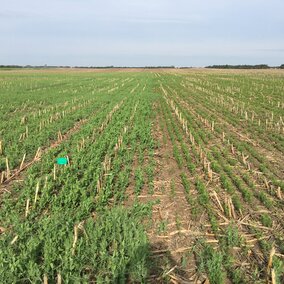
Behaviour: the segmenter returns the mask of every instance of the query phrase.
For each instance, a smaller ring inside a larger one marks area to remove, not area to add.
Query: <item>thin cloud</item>
[[[54,0],[46,1],[28,0],[24,1],[16,0],[10,0],[2,4],[0,15],[0,32],[1,36],[0,55],[0,64],[39,64],[43,62],[49,64],[79,64],[95,65],[99,62],[103,65],[120,62],[124,65],[143,65],[143,61],[149,65],[154,64],[204,65],[204,61],[217,64],[232,60],[250,63],[262,59],[268,64],[278,64],[284,61],[283,47],[284,43],[283,33],[284,19],[282,13],[284,9],[284,2],[279,0],[266,1],[262,0],[218,0],[214,1],[178,0],[174,2],[170,0],[86,0],[82,1],[68,0]]]

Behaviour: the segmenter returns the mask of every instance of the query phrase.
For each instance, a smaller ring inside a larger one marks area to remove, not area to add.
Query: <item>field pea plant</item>
[[[281,70],[241,71],[168,69],[99,71],[93,70],[54,69],[48,70],[0,70],[0,283],[280,283],[284,283],[284,169],[283,165],[284,139],[284,74]],[[67,165],[60,165],[55,162],[60,157],[67,158]]]

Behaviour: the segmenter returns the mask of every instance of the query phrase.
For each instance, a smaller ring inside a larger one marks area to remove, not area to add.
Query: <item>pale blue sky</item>
[[[165,65],[186,66],[204,66],[212,64],[253,64],[266,63],[270,65],[277,65],[284,64],[284,0],[278,0],[141,0],[24,0],[0,0],[0,64],[67,65],[103,66],[107,65],[124,66]]]

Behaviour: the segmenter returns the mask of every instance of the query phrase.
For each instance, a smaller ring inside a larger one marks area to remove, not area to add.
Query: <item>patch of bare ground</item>
[[[154,156],[156,168],[154,177],[154,192],[150,194],[147,186],[144,186],[140,195],[136,196],[133,192],[134,187],[133,174],[130,180],[130,185],[126,193],[129,198],[124,205],[134,204],[135,200],[142,203],[153,202],[152,218],[145,222],[150,243],[151,251],[152,268],[150,274],[149,283],[202,283],[206,280],[206,276],[197,273],[197,268],[195,256],[193,252],[194,245],[199,238],[210,239],[210,227],[206,229],[203,225],[209,222],[206,212],[202,213],[198,217],[192,218],[191,213],[191,209],[186,198],[180,176],[182,172],[173,156],[173,146],[166,128],[164,130],[159,120],[164,119],[158,111],[155,121],[155,127],[152,133],[154,138],[159,146],[155,150]],[[137,165],[137,158],[134,159],[133,170]],[[155,109],[159,107],[156,104]]]

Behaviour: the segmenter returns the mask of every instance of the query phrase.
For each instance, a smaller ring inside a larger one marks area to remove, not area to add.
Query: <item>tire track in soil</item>
[[[202,223],[206,223],[206,214],[201,216],[199,220],[192,220],[191,215],[190,208],[186,198],[180,176],[182,171],[179,167],[173,156],[173,146],[166,129],[163,130],[160,124],[158,114],[155,120],[155,129],[152,133],[153,137],[158,143],[159,147],[155,151],[154,156],[156,165],[154,183],[154,194],[149,194],[147,188],[143,188],[142,192],[137,198],[141,203],[156,202],[152,209],[152,218],[146,222],[147,232],[149,238],[151,249],[151,254],[150,256],[153,261],[153,265],[150,272],[149,283],[201,283],[207,278],[197,274],[196,261],[192,249],[198,237],[202,237],[207,234],[202,229]],[[127,204],[133,202],[133,194],[127,202]],[[154,110],[157,111],[157,106],[154,106]],[[186,254],[186,262],[183,261]],[[174,192],[171,186],[174,185]]]

